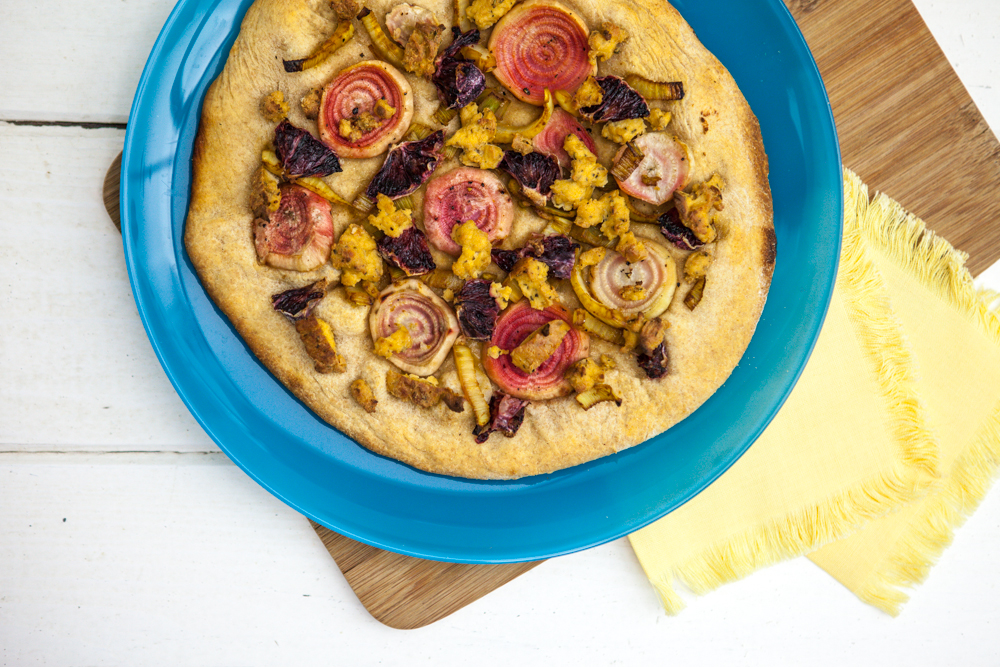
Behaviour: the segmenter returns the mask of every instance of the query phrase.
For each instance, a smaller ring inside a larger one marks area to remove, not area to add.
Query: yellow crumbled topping
[[[304,115],[311,120],[316,120],[318,117],[322,93],[322,88],[317,87],[312,89],[301,98],[300,105]]]
[[[549,269],[547,265],[535,258],[525,257],[518,261],[512,269],[509,277],[516,282],[523,296],[527,298],[531,307],[539,311],[558,301],[558,294],[554,287],[547,282],[547,278]]]
[[[633,232],[629,231],[620,236],[619,242],[614,250],[624,256],[627,262],[634,263],[644,260],[647,256],[647,252],[645,246],[634,236]]]
[[[455,295],[454,290],[450,288],[445,288],[442,293],[442,297],[445,301],[450,303],[454,301]]]
[[[672,118],[671,112],[655,108],[650,110],[650,114],[646,120],[649,124],[652,130],[657,131],[665,131]]]
[[[497,301],[498,307],[502,310],[506,308],[512,298],[513,289],[508,286],[504,286],[502,283],[492,282],[490,288],[490,295]]]
[[[491,262],[491,253],[492,245],[486,233],[479,228],[474,221],[470,220],[452,228],[451,237],[462,249],[461,256],[452,264],[452,272],[459,278],[467,280],[477,278],[484,272]]]
[[[534,147],[533,142],[519,133],[515,133],[512,143],[512,149],[520,154],[525,155],[534,151]]]
[[[355,116],[341,119],[338,125],[338,134],[345,139],[353,143],[361,140],[363,135],[371,132],[379,127],[383,121],[375,115],[370,112],[364,111]]]
[[[582,392],[592,388],[596,384],[604,382],[606,369],[589,358],[585,358],[576,362],[568,368],[564,376],[576,392]]]
[[[250,195],[250,206],[255,215],[262,218],[268,214],[276,212],[280,206],[279,179],[262,165],[255,173],[251,186]]]
[[[623,300],[630,301],[640,301],[646,298],[646,289],[641,285],[637,284],[635,285],[629,285],[624,287],[620,290],[619,295]]]
[[[601,133],[603,137],[618,144],[626,144],[645,132],[646,128],[644,119],[640,118],[607,122],[604,126]]]
[[[287,117],[289,110],[289,105],[285,102],[283,93],[278,89],[263,98],[261,105],[261,112],[266,119],[271,122],[278,122]]]
[[[595,265],[599,263],[606,255],[606,248],[600,246],[596,246],[586,251],[581,253],[578,259],[578,264],[583,267]]]
[[[371,388],[363,378],[358,378],[350,384],[349,389],[352,396],[365,411],[372,414],[375,410],[378,402],[375,398]]]
[[[684,266],[684,277],[686,282],[692,283],[705,276],[712,257],[704,250],[699,250],[689,255],[686,260]]]
[[[388,104],[384,98],[380,98],[376,103],[373,109],[375,115],[381,119],[385,120],[394,116],[396,112],[395,108]]]
[[[397,238],[403,231],[412,226],[411,209],[405,209],[397,210],[393,200],[380,192],[377,196],[377,212],[368,216],[368,221],[375,227],[390,237]]]
[[[581,203],[577,209],[577,215],[573,223],[582,228],[588,228],[602,224],[609,214],[611,206],[609,197],[606,195],[600,198],[587,200]]]
[[[297,320],[295,327],[298,332],[308,354],[313,360],[315,370],[320,373],[342,372],[346,371],[346,362],[343,356],[338,353],[333,331],[329,323],[313,315]]]
[[[405,46],[403,58],[403,68],[419,76],[431,76],[435,70],[435,62],[440,44],[443,39],[444,26],[432,21],[425,20],[416,23]]]
[[[594,187],[602,187],[607,184],[607,169],[598,163],[597,158],[575,134],[568,134],[564,142],[564,148],[572,159],[571,179],[557,179],[551,187],[553,205],[566,210],[572,210],[591,198]]]
[[[388,358],[398,352],[408,349],[412,344],[412,340],[406,325],[400,325],[390,336],[378,338],[375,342],[374,347],[375,354]]]
[[[518,0],[473,0],[466,12],[466,16],[469,20],[474,22],[479,30],[484,30],[493,25],[509,11],[515,5]]]
[[[616,368],[616,363],[614,359],[609,356],[605,354],[600,354],[600,360],[601,364],[606,370],[610,370]]]
[[[460,109],[460,115],[462,126],[445,142],[447,146],[454,146],[462,149],[463,153],[459,160],[464,164],[485,169],[492,169],[498,166],[503,157],[503,151],[500,147],[490,143],[495,137],[497,125],[497,120],[492,110],[488,109],[480,112],[476,104],[472,103]]]
[[[606,61],[614,54],[618,52],[621,44],[625,42],[629,37],[628,33],[623,29],[608,21],[604,21],[599,29],[591,32],[588,39],[589,51],[589,59],[591,63],[596,65],[597,61]]]
[[[488,356],[493,359],[497,359],[501,356],[510,352],[502,349],[495,345],[490,345],[486,351]]]
[[[589,76],[574,93],[573,104],[576,109],[591,106],[599,105],[603,100],[603,90],[593,76]]]
[[[714,225],[716,217],[714,211],[718,211],[724,208],[721,191],[724,184],[719,174],[714,174],[708,181],[693,186],[690,193],[679,191],[675,193],[674,200],[680,219],[695,235],[702,243],[710,243],[716,239],[716,230]]]
[[[342,270],[341,283],[347,286],[354,286],[363,281],[377,282],[383,275],[383,260],[377,253],[375,240],[359,225],[351,224],[343,233],[331,252],[331,261],[334,266]]]
[[[630,213],[628,209],[626,201],[619,191],[616,190],[606,194],[603,198],[609,198],[609,211],[607,216],[601,226],[601,232],[610,239],[621,237],[629,231],[630,221]]]

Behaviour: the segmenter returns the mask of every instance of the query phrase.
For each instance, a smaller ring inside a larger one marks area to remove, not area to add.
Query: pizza
[[[663,0],[499,0],[392,2],[384,0],[258,0],[248,10],[222,72],[206,93],[194,151],[191,201],[185,228],[185,247],[205,289],[260,361],[315,414],[365,448],[429,472],[470,478],[505,479],[548,473],[618,452],[663,432],[701,406],[727,379],[748,346],[765,302],[777,254],[766,158],[757,120],[728,72],[703,46],[676,10]]]

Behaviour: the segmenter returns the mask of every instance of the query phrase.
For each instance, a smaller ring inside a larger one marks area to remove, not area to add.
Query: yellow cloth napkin
[[[762,436],[734,466],[702,493],[671,514],[629,537],[635,552],[670,614],[684,607],[672,584],[678,579],[700,594],[777,561],[812,552],[812,559],[865,600],[894,614],[905,597],[897,588],[920,581],[954,529],[985,493],[1000,458],[1000,320],[987,307],[994,294],[977,293],[963,264],[966,257],[923,228],[923,224],[882,194],[870,203],[867,189],[853,173],[845,171],[845,226],[840,268],[828,315],[814,351],[792,394]]]

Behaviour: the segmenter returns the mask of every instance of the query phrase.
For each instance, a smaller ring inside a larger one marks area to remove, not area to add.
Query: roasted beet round
[[[623,79],[613,76],[607,76],[595,79],[603,91],[603,98],[601,104],[580,108],[581,113],[594,122],[605,122],[648,117],[650,113],[648,105],[641,95],[628,85]]]
[[[431,79],[438,91],[444,107],[453,109],[464,107],[479,97],[486,88],[485,75],[475,64],[457,55],[462,47],[474,45],[479,41],[480,32],[476,29],[461,33],[458,27],[452,27],[453,41],[437,58],[434,72]]]
[[[342,171],[337,155],[307,131],[294,126],[285,119],[275,128],[274,143],[276,153],[288,178],[292,179],[307,176],[321,177]]]
[[[418,188],[434,171],[440,158],[440,153],[444,140],[442,130],[438,130],[420,141],[403,142],[391,150],[381,168],[368,185],[365,194],[373,200],[380,193],[394,199],[410,194]]]
[[[637,359],[637,363],[650,379],[658,379],[669,373],[669,355],[666,348],[666,340],[654,348],[651,354],[640,354]]]
[[[552,183],[561,176],[559,164],[555,157],[536,152],[524,154],[509,150],[504,152],[504,156],[499,167],[514,178],[533,202],[544,205],[544,200],[550,196]],[[532,198],[527,191],[532,191],[537,195]]]
[[[551,276],[558,279],[569,279],[575,262],[575,251],[579,248],[579,244],[566,235],[557,234],[531,238],[524,247],[516,250],[509,250],[495,249],[491,253],[493,261],[503,270],[509,273],[518,260],[524,257],[532,257],[546,264],[549,268]]]
[[[325,295],[326,280],[320,280],[298,288],[294,288],[271,296],[273,308],[291,319],[295,320],[307,317],[315,306]]]
[[[659,222],[661,231],[665,238],[677,247],[683,250],[696,250],[704,245],[696,236],[693,231],[684,225],[681,221],[676,208],[672,208],[661,215],[658,221]]]
[[[426,236],[415,226],[411,226],[402,231],[398,237],[392,237],[387,234],[376,241],[377,250],[383,258],[403,270],[407,276],[416,276],[428,273],[437,267],[429,248]]]
[[[462,288],[455,296],[455,308],[461,330],[467,338],[475,340],[487,340],[491,338],[500,309],[494,296],[491,295],[491,281],[483,279],[474,279],[466,282]]]
[[[498,431],[507,437],[514,437],[524,419],[525,411],[528,401],[510,396],[499,391],[494,391],[490,404],[490,422],[483,426],[477,426],[473,432],[476,437],[476,442],[480,444],[484,443],[493,431]]]

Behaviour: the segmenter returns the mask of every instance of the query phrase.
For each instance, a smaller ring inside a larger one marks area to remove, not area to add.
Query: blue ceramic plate
[[[188,205],[192,147],[205,89],[220,71],[250,0],[180,0],[157,39],[140,81],[131,112],[122,165],[121,212],[127,265],[138,309],[151,342],[169,378],[194,416],[228,456],[262,486],[304,515],[340,533],[372,545],[415,556],[449,561],[494,563],[541,559],[591,547],[627,534],[668,513],[696,495],[738,459],[764,429],[793,387],[814,345],[830,299],[838,261],[842,219],[842,179],[837,136],[824,86],[803,38],[781,0],[684,0],[674,3],[706,44],[732,73],[759,118],[769,159],[779,255],[768,300],[753,340],[728,382],[700,409],[664,434],[619,454],[550,475],[509,482],[481,482],[432,475],[370,453],[320,420],[282,387],[256,359],[203,291],[183,249],[182,232]]]

